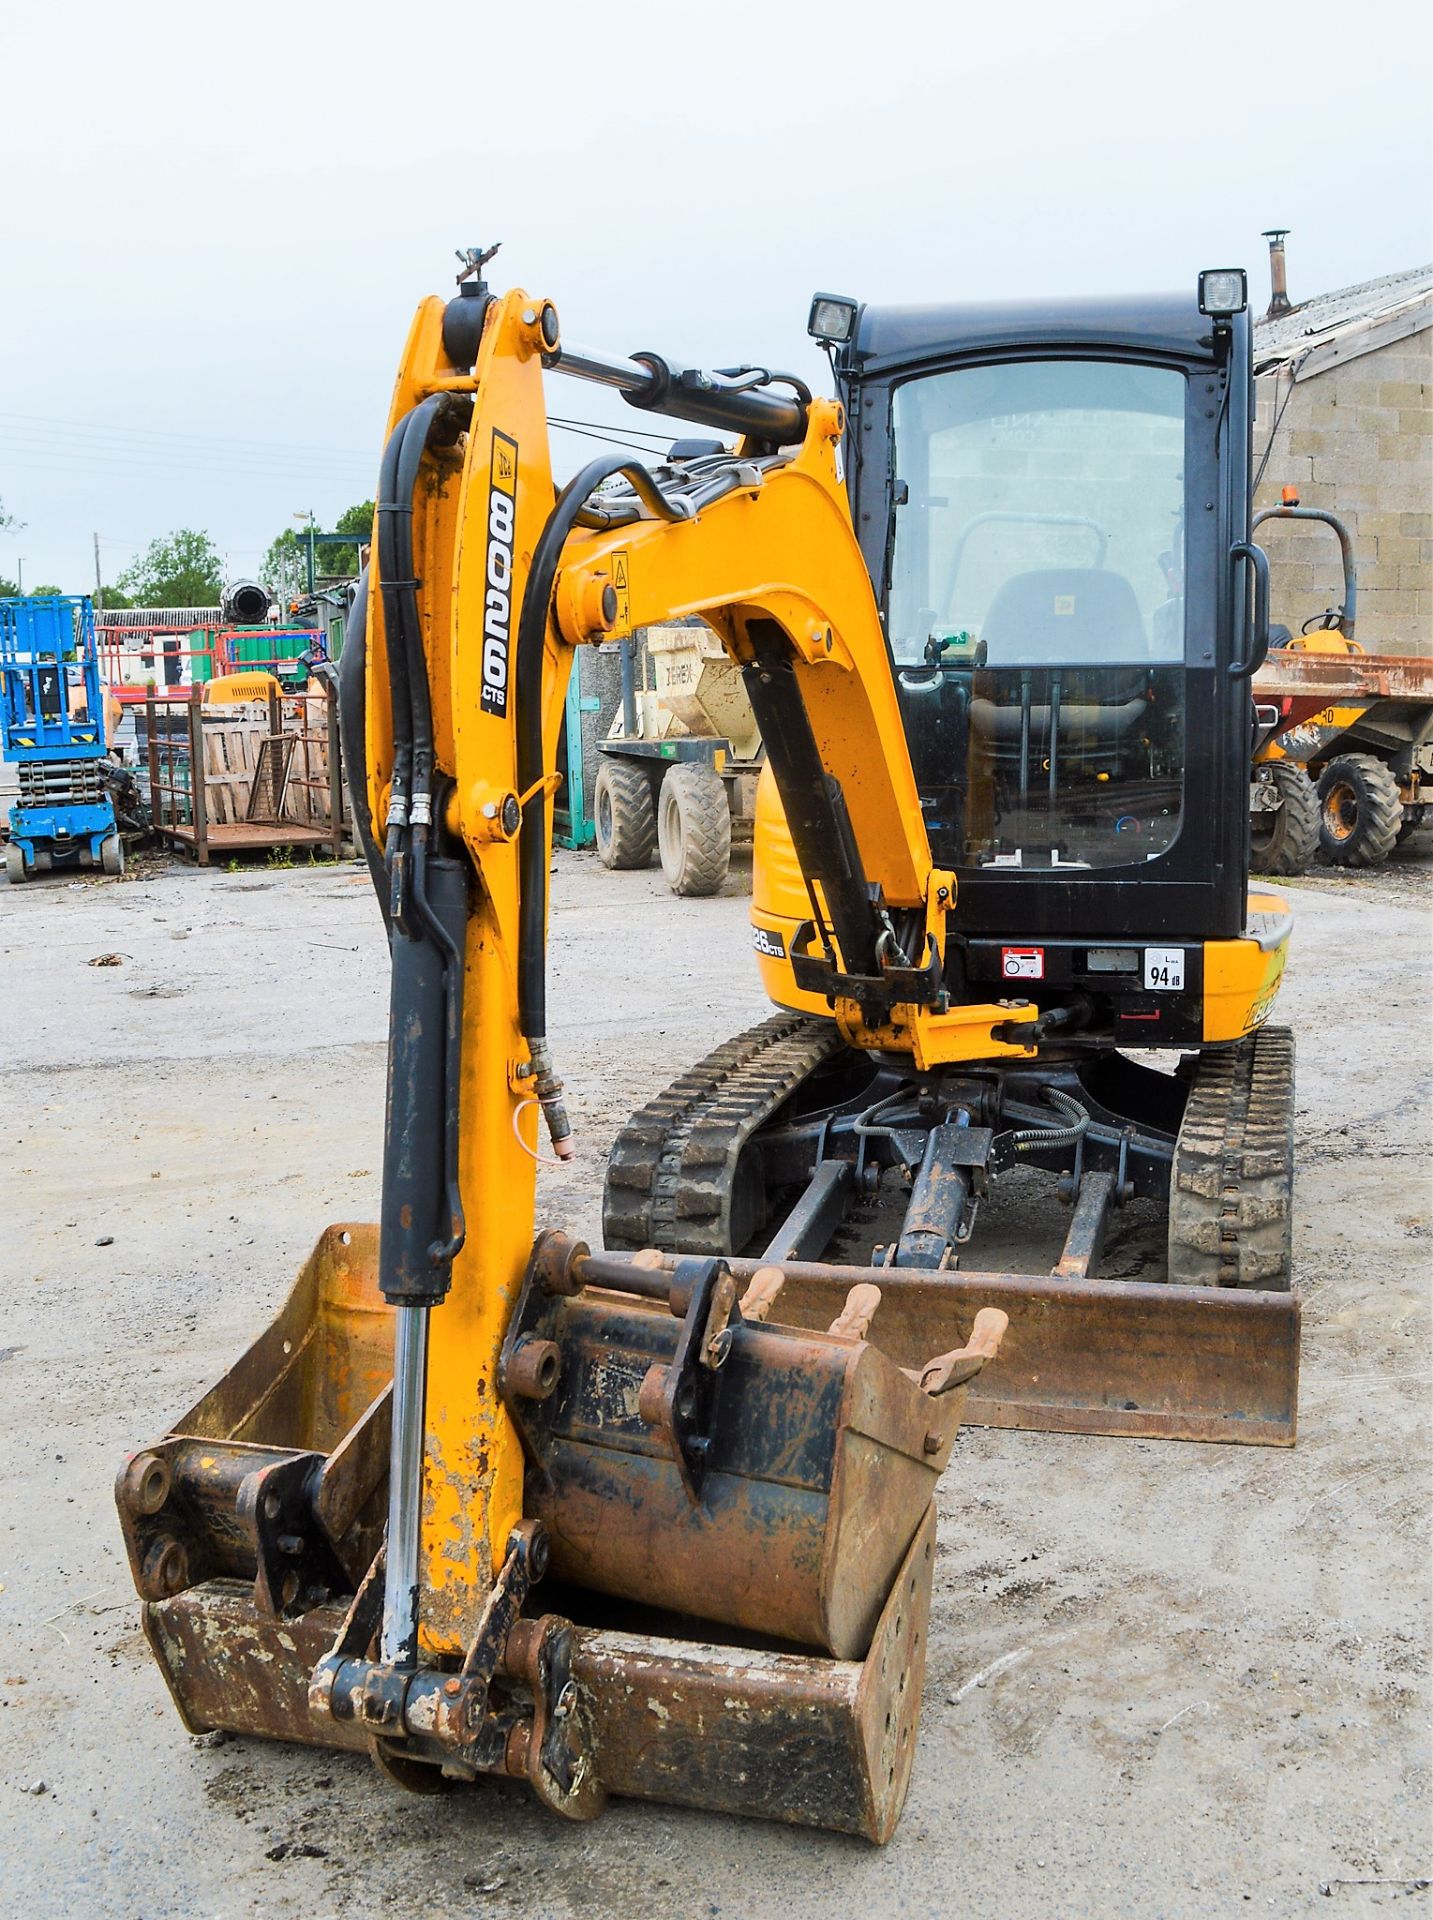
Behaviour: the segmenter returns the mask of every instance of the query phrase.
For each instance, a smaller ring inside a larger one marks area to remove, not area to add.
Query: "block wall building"
[[[1302,505],[1333,510],[1352,534],[1358,579],[1357,638],[1372,651],[1433,654],[1433,268],[1422,268],[1322,296],[1254,326],[1257,411],[1255,437],[1256,509],[1278,504],[1283,487],[1296,486]],[[1340,552],[1332,532],[1319,526],[1269,522],[1257,534],[1272,560],[1272,616],[1296,634],[1311,618],[1343,600]]]

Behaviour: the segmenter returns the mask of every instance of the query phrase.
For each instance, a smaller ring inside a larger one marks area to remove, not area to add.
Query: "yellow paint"
[[[828,769],[840,782],[868,874],[892,907],[924,906],[931,857],[872,584],[853,533],[845,488],[835,472],[842,410],[831,400],[813,402],[806,440],[794,459],[749,489],[729,495],[686,524],[649,520],[606,532],[578,532],[568,541],[563,564],[575,577],[559,601],[566,638],[573,644],[605,635],[578,629],[571,609],[582,602],[583,579],[626,570],[629,622],[633,629],[692,614],[705,616],[738,662],[753,658],[749,628],[760,619],[775,622],[789,638],[799,688]]]
[[[447,1301],[432,1314],[428,1381],[421,1610],[424,1643],[430,1652],[458,1652],[466,1646],[522,1505],[522,1455],[516,1432],[496,1393],[496,1360],[532,1242],[536,1168],[513,1129],[525,1091],[512,1073],[527,1053],[517,1026],[516,962],[518,887],[517,850],[487,812],[517,785],[512,686],[507,719],[483,712],[480,701],[489,501],[492,488],[516,497],[511,635],[515,643],[522,587],[553,492],[541,382],[523,295],[514,293],[491,314],[478,359],[478,400],[465,451],[431,454],[423,467],[414,532],[424,643],[432,687],[438,764],[457,781],[449,818],[464,837],[479,875],[468,932],[464,995],[460,1174],[468,1230]],[[380,824],[384,821],[392,742],[376,576],[369,600],[370,803]],[[408,341],[389,423],[442,381],[441,300],[421,306]],[[553,647],[544,702],[549,740],[554,743],[570,653]]]
[[[923,1007],[898,1005],[892,1009],[889,1020],[877,1026],[866,1025],[855,1002],[839,999],[836,1004],[836,1022],[844,1038],[855,1047],[911,1054],[916,1067],[923,1071],[944,1065],[999,1058],[1033,1058],[1037,1050],[996,1038],[992,1030],[997,1026],[1034,1022],[1040,1010],[1032,1004],[963,1004],[940,1014]]]
[[[1271,1011],[1286,964],[1292,916],[1283,896],[1259,888],[1248,895],[1249,914],[1275,916],[1282,922],[1278,944],[1266,951],[1252,938],[1204,943],[1204,986],[1203,1039],[1207,1042],[1236,1040],[1263,1024]]]
[[[421,1614],[428,1651],[456,1652],[468,1642],[522,1505],[522,1458],[515,1430],[496,1397],[496,1362],[534,1232],[535,1164],[518,1131],[530,1093],[517,1010],[518,848],[494,822],[502,797],[516,789],[516,639],[535,544],[553,502],[537,324],[542,305],[514,290],[490,310],[472,383],[443,358],[441,300],[424,301],[412,325],[393,397],[388,430],[426,393],[472,389],[476,405],[460,445],[424,456],[414,519],[414,554],[439,769],[455,781],[445,820],[464,840],[476,870],[465,971],[460,1170],[468,1233],[447,1301],[432,1314],[428,1379]],[[892,906],[924,906],[929,940],[941,944],[954,880],[934,873],[877,610],[835,464],[843,417],[834,401],[814,404],[805,443],[790,463],[682,524],[648,520],[606,533],[578,530],[569,538],[548,626],[543,691],[546,764],[552,766],[574,644],[684,615],[703,613],[738,662],[753,657],[750,623],[770,620],[784,632],[827,765],[842,783],[869,872]],[[490,511],[510,515],[514,521],[506,715],[482,707]],[[380,833],[385,827],[393,748],[377,569],[369,596],[368,732],[370,801]],[[897,1009],[890,1044],[918,1048],[920,1057],[963,1058],[980,1016],[966,1012],[930,1029],[925,1009]]]

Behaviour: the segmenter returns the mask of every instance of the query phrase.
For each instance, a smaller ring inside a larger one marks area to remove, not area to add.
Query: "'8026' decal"
[[[515,501],[519,452],[517,442],[494,429],[492,440],[482,659],[481,709],[498,717],[507,717],[509,695]]]

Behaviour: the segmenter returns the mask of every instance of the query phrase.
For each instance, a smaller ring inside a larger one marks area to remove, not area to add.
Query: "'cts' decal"
[[[482,663],[481,708],[499,717],[507,716],[510,660],[513,554],[518,456],[517,442],[494,430],[492,441]]]

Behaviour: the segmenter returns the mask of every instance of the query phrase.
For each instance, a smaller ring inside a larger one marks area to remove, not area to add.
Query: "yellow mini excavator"
[[[1268,624],[1262,557],[1247,544],[1249,361],[1241,275],[1208,275],[1194,298],[1102,311],[867,310],[821,295],[812,330],[832,346],[839,399],[762,368],[703,373],[650,354],[619,360],[567,345],[548,300],[490,290],[474,249],[453,299],[422,302],[403,353],[380,470],[372,561],[341,659],[340,703],[356,826],[389,935],[392,1006],[381,1222],[328,1230],[277,1317],[223,1380],[119,1473],[117,1498],[148,1637],[185,1724],[364,1752],[409,1789],[507,1774],[576,1820],[617,1793],[889,1837],[901,1812],[915,1747],[935,1539],[933,1496],[963,1413],[991,1423],[1283,1443],[1293,1439],[1299,1320],[1287,1264],[1291,1067],[1286,1040],[1265,1028],[1288,933],[1281,902],[1244,900],[1251,674]],[[608,1172],[606,1252],[535,1224],[535,1131],[567,1157],[572,1133],[548,1040],[544,974],[554,752],[573,649],[667,617],[703,617],[743,668],[770,762],[754,909],[758,955],[782,1014],[696,1068],[623,1130]],[[600,459],[555,491],[544,407],[545,369],[606,383],[636,405],[736,439],[679,443],[662,466]],[[978,1273],[961,1266],[979,1196],[1018,1166],[1064,1182],[1072,1220],[1053,1273]],[[1172,1285],[1095,1278],[1107,1217],[1134,1194],[1169,1200]],[[858,1230],[859,1203],[909,1178],[911,1195],[892,1243],[850,1264],[815,1257]],[[1128,1056],[1153,1045],[1186,1067],[1157,1075]]]

